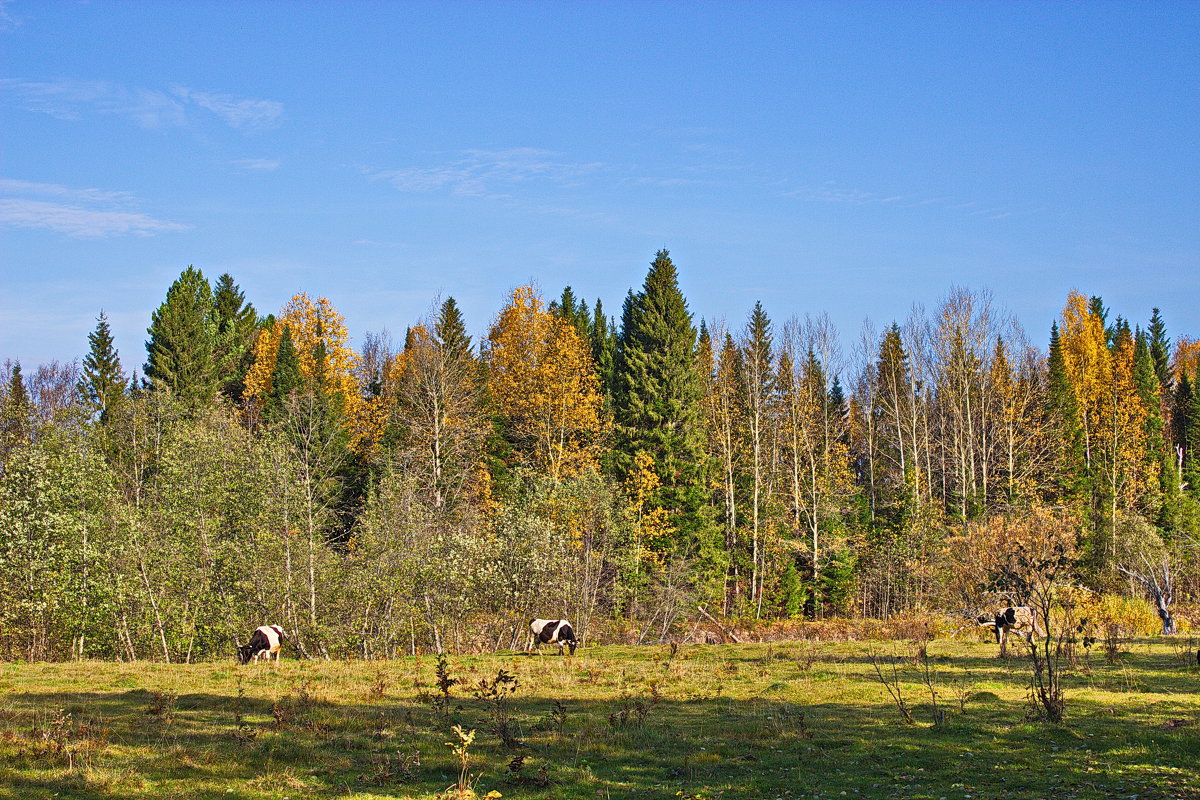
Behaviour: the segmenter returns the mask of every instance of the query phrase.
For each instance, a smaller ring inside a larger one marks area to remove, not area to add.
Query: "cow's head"
[[[241,646],[237,649],[237,657],[240,664],[244,665],[248,664],[253,654],[254,648],[249,644]]]
[[[573,656],[575,653],[578,643],[575,639],[570,639],[567,643],[570,653]]]

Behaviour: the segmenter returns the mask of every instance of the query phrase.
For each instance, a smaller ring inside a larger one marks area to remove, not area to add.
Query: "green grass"
[[[385,662],[283,662],[278,665],[66,663],[0,665],[0,798],[215,798],[434,797],[455,782],[459,769],[449,746],[454,724],[479,731],[470,751],[478,795],[497,790],[506,798],[965,798],[1200,798],[1200,673],[1160,640],[1132,642],[1121,664],[1109,665],[1095,652],[1066,677],[1066,722],[1056,726],[1028,720],[1028,668],[1022,658],[997,659],[992,643],[931,642],[927,662],[946,722],[936,727],[924,667],[911,659],[912,643],[785,643],[728,646],[582,648],[576,657],[502,655],[449,658],[449,675],[458,679],[446,708],[438,706],[434,657]],[[469,689],[503,669],[519,680],[510,700],[510,745],[498,733],[494,703],[473,697]],[[900,688],[916,719],[908,725],[875,675],[870,653],[899,658]],[[518,776],[506,768],[517,755],[527,756]]]

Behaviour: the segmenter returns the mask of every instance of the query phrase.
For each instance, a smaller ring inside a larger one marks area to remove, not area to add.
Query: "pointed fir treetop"
[[[571,286],[566,286],[560,297],[549,305],[549,311],[573,326],[582,339],[589,340],[590,336],[591,316],[586,301],[577,300],[573,290]]]
[[[678,283],[676,270],[666,250],[660,250],[651,265],[642,290],[636,295],[630,292],[625,301],[615,369],[613,401],[615,444],[612,461],[622,480],[632,474],[638,459],[652,459],[652,472],[662,481],[652,505],[665,510],[670,522],[685,537],[707,537],[713,528],[705,515],[703,434],[702,383],[697,367],[696,330]]]
[[[244,294],[229,273],[224,273],[219,278],[213,290],[214,303],[218,332],[235,331],[242,336],[248,336],[258,325],[259,319],[254,306],[246,301]]]
[[[15,407],[28,407],[30,404],[30,398],[23,379],[21,364],[18,361],[13,364],[10,376],[8,388],[5,399],[11,405]]]
[[[1166,334],[1165,322],[1161,316],[1160,311],[1157,307],[1153,308],[1148,332],[1150,339],[1150,350],[1154,363],[1155,371],[1164,392],[1170,388],[1172,379],[1170,363],[1171,340]]]
[[[252,305],[245,301],[245,296],[228,272],[220,276],[214,289],[214,312],[216,328],[214,354],[215,368],[222,392],[233,401],[241,400],[244,391],[244,376],[252,364],[252,347],[254,339],[263,322]]]
[[[215,311],[211,287],[201,271],[189,265],[168,290],[166,300],[153,312],[148,333],[150,337],[146,344],[148,357],[144,372],[156,390],[169,390],[184,400],[204,402],[211,400],[216,390],[215,366],[213,362],[215,339]]]
[[[745,358],[747,365],[755,369],[763,375],[764,386],[773,358],[773,336],[771,320],[763,308],[761,301],[757,301],[749,314],[747,324],[745,336]]]
[[[900,328],[897,323],[893,323],[882,338],[877,363],[877,368],[880,381],[884,381],[888,385],[898,385],[907,383],[909,374],[909,358],[903,344],[903,340]]]
[[[467,334],[464,320],[454,298],[449,296],[441,305],[434,327],[434,333],[439,343],[449,353],[466,356],[470,354],[472,346],[471,337]],[[408,335],[406,335],[406,349],[408,346]]]
[[[845,394],[840,382],[839,376],[835,374],[833,377],[828,396],[830,410],[836,415],[844,414],[846,410],[845,405]]]
[[[125,395],[126,381],[106,315],[102,309],[97,320],[96,329],[88,335],[89,351],[83,362],[82,374],[78,387],[84,401],[101,420],[106,419],[109,409]]]
[[[32,404],[24,382],[20,362],[15,362],[6,389],[0,399],[0,470],[8,453],[19,443],[29,437],[31,425]]]

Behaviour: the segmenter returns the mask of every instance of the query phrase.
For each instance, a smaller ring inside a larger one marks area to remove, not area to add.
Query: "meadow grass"
[[[0,664],[0,798],[378,798],[442,796],[460,778],[453,725],[477,732],[468,754],[476,793],[511,798],[963,798],[1200,798],[1200,678],[1194,648],[1138,639],[1115,664],[1092,652],[1066,674],[1066,721],[1056,726],[1030,719],[1029,668],[1023,657],[997,658],[995,644],[933,640],[923,661],[912,642],[861,642],[582,648],[574,658],[504,654],[447,658],[446,671],[457,683],[440,690],[433,655],[383,662],[283,661],[277,665],[114,663]],[[909,725],[876,674],[873,655],[912,711]]]

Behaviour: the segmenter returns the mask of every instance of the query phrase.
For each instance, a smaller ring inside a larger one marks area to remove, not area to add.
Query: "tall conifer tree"
[[[1134,355],[1133,376],[1139,397],[1146,410],[1146,418],[1144,423],[1145,445],[1145,457],[1148,467],[1148,481],[1140,504],[1152,513],[1161,512],[1169,482],[1169,474],[1166,470],[1167,452],[1165,436],[1165,425],[1162,413],[1162,391],[1151,349],[1151,336],[1139,328],[1134,335]]]
[[[676,549],[711,557],[713,526],[708,518],[704,481],[703,422],[701,403],[701,385],[696,367],[696,330],[679,286],[676,269],[666,250],[660,250],[652,263],[641,292],[627,296],[618,348],[614,398],[616,468],[622,479],[629,473],[639,452],[649,456],[661,484],[653,505],[664,510],[677,534]]]
[[[605,401],[605,407],[611,414],[613,392],[614,370],[617,345],[617,333],[615,324],[605,316],[601,300],[597,298],[593,311],[592,318],[588,326],[588,335],[595,367]]]
[[[271,389],[266,404],[266,411],[268,418],[277,418],[286,406],[287,399],[303,387],[304,381],[300,368],[299,359],[292,336],[290,326],[285,325],[281,335],[275,367],[271,377]]]
[[[89,334],[89,352],[83,362],[82,375],[79,384],[79,391],[84,401],[101,422],[107,421],[111,411],[124,397],[127,381],[122,369],[106,315],[101,310],[95,331]]]
[[[1197,378],[1200,378],[1200,369],[1196,376],[1189,376],[1186,370],[1181,370],[1176,385],[1173,417],[1175,424],[1176,452],[1181,463],[1180,468],[1182,480],[1186,485],[1189,493],[1200,498],[1200,391],[1196,387]]]
[[[439,343],[448,353],[458,357],[469,356],[471,352],[471,337],[467,334],[464,320],[454,298],[449,296],[441,305],[434,327],[434,333]]]
[[[1158,307],[1152,309],[1152,315],[1149,326],[1149,347],[1156,374],[1159,380],[1162,392],[1165,396],[1172,386],[1172,379],[1170,365],[1170,359],[1171,339],[1167,337],[1165,323],[1160,314]]]
[[[153,312],[148,332],[150,339],[146,343],[148,358],[144,371],[154,389],[170,391],[184,400],[195,402],[211,402],[217,388],[217,376],[214,355],[216,340],[215,308],[211,287],[201,271],[189,265],[167,291],[166,300]]]
[[[252,343],[260,322],[258,315],[252,304],[246,302],[244,294],[228,272],[220,276],[214,289],[215,338],[214,343],[214,367],[221,391],[232,400],[240,400],[244,389],[244,377],[253,362]]]
[[[20,362],[13,364],[8,384],[0,401],[0,472],[4,471],[8,456],[11,451],[30,437],[32,426],[33,408],[23,377]]]
[[[1047,424],[1054,438],[1057,462],[1053,477],[1058,486],[1058,493],[1067,498],[1077,498],[1084,491],[1086,482],[1086,471],[1084,463],[1082,432],[1079,422],[1079,413],[1066,368],[1058,324],[1053,322],[1050,335],[1047,368]]]

